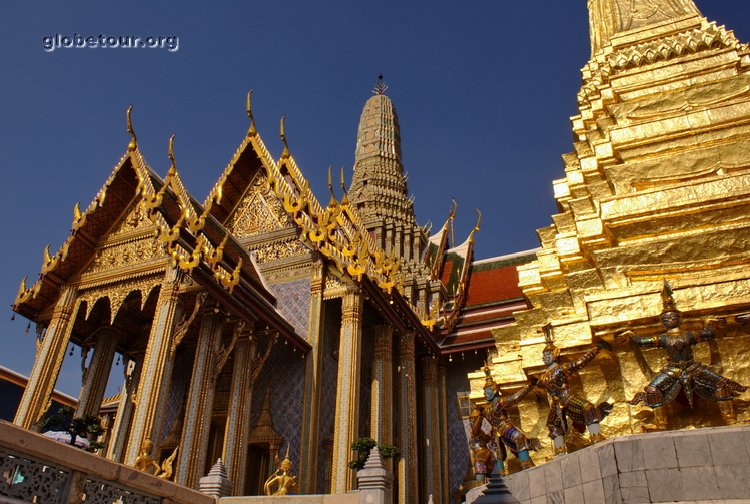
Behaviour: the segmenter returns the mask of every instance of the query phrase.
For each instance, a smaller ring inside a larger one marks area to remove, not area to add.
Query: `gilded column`
[[[250,427],[250,418],[254,379],[257,374],[254,364],[257,354],[257,343],[252,334],[252,328],[243,329],[233,351],[233,362],[232,377],[223,448],[223,457],[228,476],[232,482],[232,495],[243,495],[247,464],[248,442]]]
[[[27,429],[34,428],[48,407],[73,328],[73,320],[75,313],[77,292],[75,288],[69,287],[64,287],[54,309],[52,318],[37,352],[36,359],[25,390],[14,419],[15,424]]]
[[[185,421],[182,433],[175,482],[189,488],[197,488],[199,478],[204,476],[203,471],[208,444],[217,373],[216,366],[224,319],[223,314],[214,314],[212,310],[203,317],[200,326],[186,408]]]
[[[111,433],[110,442],[107,452],[107,458],[116,462],[121,462],[126,444],[129,428],[133,416],[135,394],[138,384],[141,368],[141,359],[134,361],[128,361],[124,368],[125,377],[120,400]]]
[[[447,367],[445,363],[438,364],[438,391],[439,413],[438,417],[439,423],[439,431],[438,438],[440,442],[439,450],[441,467],[439,480],[441,485],[440,489],[443,500],[448,500],[451,492],[449,478],[450,478],[448,454],[448,403],[449,399],[447,393]]]
[[[310,290],[310,300],[308,330],[308,341],[312,347],[305,359],[305,366],[304,399],[302,423],[301,456],[299,474],[300,480],[299,484],[301,493],[316,494],[319,445],[319,429],[321,381],[322,363],[322,317],[324,274],[322,263],[316,263],[313,267],[313,274]]]
[[[422,383],[423,391],[422,412],[424,441],[423,446],[422,461],[424,497],[428,498],[432,494],[434,502],[442,502],[440,491],[441,482],[439,422],[438,376],[437,361],[433,356],[427,355],[422,358],[423,379]]]
[[[370,436],[380,444],[393,444],[393,383],[392,326],[382,325],[374,328],[374,359],[372,365],[371,406],[371,431]]]
[[[336,407],[334,425],[334,444],[331,493],[345,493],[354,488],[354,473],[348,466],[348,462],[353,459],[351,444],[356,440],[358,433],[360,368],[363,298],[359,291],[350,291],[343,297],[338,363]]]
[[[416,394],[415,381],[415,333],[406,333],[399,336],[399,372],[398,376],[399,384],[399,426],[400,432],[399,447],[401,454],[398,465],[399,504],[409,504],[418,502],[418,469],[417,436]]]
[[[143,378],[139,380],[136,398],[136,405],[124,464],[130,465],[134,463],[145,440],[150,439],[154,446],[153,453],[158,453],[158,447],[162,417],[167,398],[172,371],[173,359],[171,348],[174,326],[180,312],[178,294],[181,272],[175,267],[170,267],[166,272],[161,286],[154,317],[142,366],[141,374]]]
[[[80,394],[75,416],[79,417],[89,414],[96,414],[101,406],[115,353],[117,341],[117,335],[113,329],[105,328],[100,331],[96,338],[93,354],[89,367],[84,370],[84,382]]]

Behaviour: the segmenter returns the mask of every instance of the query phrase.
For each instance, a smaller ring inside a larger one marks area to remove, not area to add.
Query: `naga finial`
[[[249,125],[248,135],[251,136],[255,135],[257,132],[251,106],[251,98],[253,93],[252,89],[248,91],[246,99],[246,112],[248,117],[250,121],[250,127]]]
[[[173,166],[176,168],[176,164],[173,147],[175,136],[174,132],[170,137],[169,141],[168,150],[168,156]]]
[[[480,227],[482,219],[482,215],[481,211],[477,208],[478,209],[475,209],[478,215],[477,214],[477,219],[476,223],[469,236],[469,238],[472,242],[474,239],[474,234],[480,230]]]
[[[333,197],[335,197],[332,184],[332,165],[329,164],[327,174],[327,185],[332,196]]]
[[[342,164],[340,171],[340,185],[342,189],[344,196],[346,196],[347,188],[346,190],[345,175],[345,169],[343,165]]]
[[[131,118],[131,113],[134,105],[130,105],[126,112],[126,123],[127,131],[131,136],[131,138],[128,147],[128,151],[134,151],[137,147],[137,140],[136,135],[133,128]]]
[[[285,131],[285,114],[283,114],[280,120],[280,135],[283,145],[282,158],[288,158],[290,155],[287,142]]]

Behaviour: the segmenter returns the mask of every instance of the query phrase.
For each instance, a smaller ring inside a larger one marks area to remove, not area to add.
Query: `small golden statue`
[[[155,476],[159,474],[160,470],[160,467],[156,460],[151,457],[151,452],[153,448],[153,442],[149,439],[145,439],[142,445],[140,453],[134,464],[134,469],[151,474]]]
[[[269,496],[274,495],[287,495],[292,494],[297,483],[296,478],[291,472],[291,467],[292,463],[289,457],[289,445],[284,459],[280,462],[277,454],[275,460],[277,467],[276,471],[269,476],[264,485],[264,493]]]
[[[581,369],[594,359],[601,349],[612,350],[611,345],[604,341],[600,341],[579,359],[568,363],[558,363],[560,351],[554,344],[551,333],[551,325],[547,324],[544,328],[546,346],[543,351],[543,361],[546,367],[538,381],[538,385],[546,389],[551,401],[547,424],[549,435],[553,442],[554,451],[556,455],[567,453],[564,437],[568,430],[568,418],[572,421],[574,427],[580,432],[588,429],[591,441],[595,443],[605,439],[601,433],[599,423],[612,410],[612,405],[606,402],[596,405],[585,399],[575,395],[571,392],[568,380],[570,374]]]
[[[642,403],[654,409],[655,415],[655,429],[666,429],[666,418],[661,408],[673,401],[682,389],[692,409],[695,393],[703,399],[711,401],[730,401],[739,394],[746,391],[747,387],[714,372],[704,365],[694,360],[692,346],[712,339],[716,336],[710,319],[698,334],[680,329],[681,313],[676,307],[671,287],[665,279],[661,294],[663,309],[660,317],[666,331],[658,336],[640,337],[628,330],[617,334],[618,343],[629,340],[639,346],[646,348],[662,348],[667,356],[667,364],[648,385],[629,402],[633,405]],[[731,419],[732,413],[724,414],[725,418]]]

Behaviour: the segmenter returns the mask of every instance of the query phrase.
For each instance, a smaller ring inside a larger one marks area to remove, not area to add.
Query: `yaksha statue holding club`
[[[507,474],[504,464],[506,457],[506,447],[512,451],[519,460],[523,470],[534,466],[528,451],[541,448],[539,442],[536,438],[528,438],[525,433],[513,424],[510,419],[508,409],[522,400],[532,389],[537,380],[535,379],[513,394],[507,396],[503,396],[493,378],[489,366],[485,365],[484,370],[486,377],[485,385],[483,389],[484,397],[488,404],[483,407],[476,407],[472,413],[471,418],[472,440],[480,441],[482,434],[482,424],[485,418],[492,427],[491,439],[487,441],[487,448],[493,448],[498,452],[495,456],[495,471],[503,474]],[[479,454],[481,450],[475,448],[474,453]]]
[[[694,401],[694,393],[704,399],[711,401],[730,401],[748,388],[711,370],[706,366],[694,360],[692,346],[698,343],[710,340],[716,336],[712,325],[715,321],[709,319],[702,330],[697,333],[681,329],[681,313],[677,310],[670,284],[665,280],[661,295],[663,307],[661,319],[666,331],[658,336],[640,337],[628,330],[618,334],[618,341],[630,339],[636,345],[646,348],[662,348],[667,355],[667,364],[642,392],[637,393],[629,404],[636,405],[642,403],[656,410],[656,428],[666,428],[666,419],[661,408],[673,401],[682,389],[692,409]]]
[[[550,437],[553,441],[555,455],[567,453],[564,438],[568,430],[568,420],[571,420],[575,428],[581,432],[588,428],[591,441],[595,443],[605,439],[601,433],[599,423],[612,410],[612,405],[606,402],[596,405],[587,400],[572,393],[568,381],[568,375],[581,369],[594,359],[601,349],[612,350],[611,345],[604,341],[600,341],[580,358],[572,362],[560,363],[559,359],[560,349],[553,344],[551,325],[547,324],[544,328],[546,345],[543,351],[543,361],[546,367],[538,381],[538,385],[546,389],[550,400],[550,410],[547,421]]]

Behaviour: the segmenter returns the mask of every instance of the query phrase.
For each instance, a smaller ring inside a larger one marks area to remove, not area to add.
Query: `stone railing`
[[[47,504],[70,504],[84,502],[88,504],[171,504],[214,504],[213,498],[175,484],[50,439],[0,420],[0,502],[20,503],[25,502],[37,502]]]

